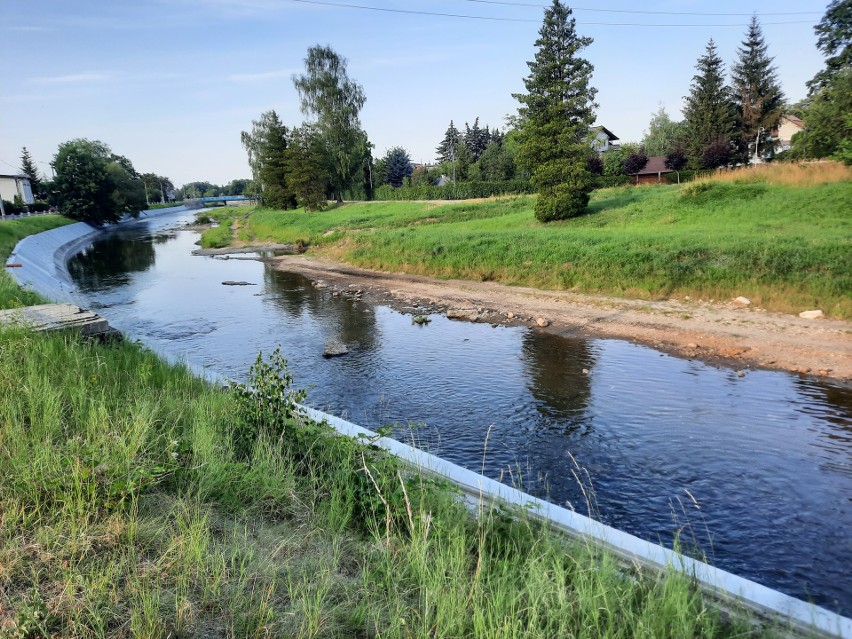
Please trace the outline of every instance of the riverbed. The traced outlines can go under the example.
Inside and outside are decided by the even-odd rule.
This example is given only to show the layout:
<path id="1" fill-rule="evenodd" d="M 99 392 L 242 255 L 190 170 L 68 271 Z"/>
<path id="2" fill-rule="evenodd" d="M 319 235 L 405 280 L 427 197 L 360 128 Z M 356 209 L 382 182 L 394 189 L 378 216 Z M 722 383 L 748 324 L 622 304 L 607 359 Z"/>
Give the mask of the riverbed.
<path id="1" fill-rule="evenodd" d="M 243 380 L 258 352 L 281 346 L 298 386 L 308 389 L 308 404 L 373 428 L 392 424 L 395 436 L 467 467 L 506 481 L 644 538 L 670 545 L 675 535 L 689 552 L 703 553 L 712 564 L 849 616 L 852 602 L 847 574 L 852 558 L 852 390 L 844 383 L 772 371 L 740 371 L 671 355 L 621 340 L 568 338 L 529 328 L 453 321 L 426 308 L 399 310 L 339 295 L 299 275 L 275 270 L 261 261 L 192 256 L 198 233 L 177 228 L 194 216 L 183 212 L 137 223 L 108 233 L 70 261 L 69 268 L 83 302 L 131 337 L 222 374 Z M 351 351 L 340 358 L 323 359 L 324 344 L 333 337 Z M 414 313 L 429 314 L 428 325 L 412 324 Z M 248 282 L 241 286 L 222 286 L 223 281 Z"/>

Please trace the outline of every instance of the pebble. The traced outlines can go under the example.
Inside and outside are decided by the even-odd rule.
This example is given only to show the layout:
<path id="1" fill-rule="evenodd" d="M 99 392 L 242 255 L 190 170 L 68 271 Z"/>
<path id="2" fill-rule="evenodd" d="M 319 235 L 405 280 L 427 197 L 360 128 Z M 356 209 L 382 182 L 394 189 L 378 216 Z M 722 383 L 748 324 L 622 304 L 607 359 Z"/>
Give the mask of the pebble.
<path id="1" fill-rule="evenodd" d="M 546 327 L 550 325 L 550 321 L 542 317 L 538 317 L 540 318 L 537 318 L 536 323 L 539 327 Z"/>

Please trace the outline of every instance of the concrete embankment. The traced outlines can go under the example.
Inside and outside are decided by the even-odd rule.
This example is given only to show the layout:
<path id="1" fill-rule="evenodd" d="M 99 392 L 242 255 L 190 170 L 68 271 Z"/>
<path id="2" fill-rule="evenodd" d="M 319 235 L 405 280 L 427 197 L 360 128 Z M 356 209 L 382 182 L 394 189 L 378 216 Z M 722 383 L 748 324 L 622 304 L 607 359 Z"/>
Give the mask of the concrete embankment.
<path id="1" fill-rule="evenodd" d="M 394 455 L 417 467 L 451 481 L 471 500 L 496 500 L 521 509 L 570 535 L 600 544 L 624 559 L 626 564 L 637 564 L 657 570 L 678 569 L 693 577 L 710 598 L 721 601 L 723 605 L 743 605 L 761 617 L 775 618 L 790 626 L 791 634 L 807 633 L 819 636 L 852 638 L 852 620 L 703 563 L 681 555 L 671 550 L 607 526 L 574 512 L 537 498 L 392 439 L 381 438 L 357 425 L 308 407 L 303 407 L 306 416 L 317 421 L 325 421 L 341 433 L 354 437 L 365 436 Z M 75 224 L 26 238 L 16 248 L 10 261 L 23 263 L 24 267 L 14 269 L 12 274 L 21 283 L 54 300 L 73 301 L 76 293 L 66 268 L 67 259 L 102 231 L 86 225 Z M 209 371 L 204 371 L 209 379 L 223 380 Z M 155 215 L 174 211 L 162 210 Z"/>
<path id="2" fill-rule="evenodd" d="M 7 262 L 21 264 L 20 268 L 10 269 L 10 273 L 21 286 L 32 290 L 53 301 L 79 303 L 75 287 L 66 268 L 68 259 L 99 235 L 111 227 L 99 228 L 83 222 L 78 222 L 24 238 L 17 245 Z M 141 217 L 123 222 L 118 226 L 131 224 L 160 215 L 186 210 L 181 206 L 142 212 Z"/>

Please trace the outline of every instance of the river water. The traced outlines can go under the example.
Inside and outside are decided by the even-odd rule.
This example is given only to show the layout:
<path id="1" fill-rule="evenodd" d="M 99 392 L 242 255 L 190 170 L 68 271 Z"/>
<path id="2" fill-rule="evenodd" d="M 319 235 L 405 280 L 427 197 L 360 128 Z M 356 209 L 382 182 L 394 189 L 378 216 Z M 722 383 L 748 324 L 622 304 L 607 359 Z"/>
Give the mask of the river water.
<path id="1" fill-rule="evenodd" d="M 186 211 L 136 223 L 109 233 L 69 261 L 69 270 L 85 303 L 133 338 L 225 375 L 243 380 L 257 354 L 281 346 L 298 386 L 308 390 L 308 404 L 368 427 L 396 424 L 395 436 L 488 476 L 522 484 L 526 491 L 586 513 L 625 531 L 670 545 L 676 533 L 684 547 L 699 550 L 716 566 L 844 614 L 852 615 L 852 507 L 852 389 L 842 384 L 778 372 L 750 371 L 742 379 L 732 369 L 679 358 L 620 340 L 564 338 L 535 330 L 451 321 L 435 313 L 426 327 L 412 324 L 411 317 L 386 307 L 334 296 L 298 275 L 275 271 L 260 261 L 190 256 L 198 233 L 173 229 L 194 216 Z M 323 346 L 333 336 L 351 349 L 343 358 L 323 359 Z M 224 280 L 245 280 L 252 286 L 222 286 Z"/>

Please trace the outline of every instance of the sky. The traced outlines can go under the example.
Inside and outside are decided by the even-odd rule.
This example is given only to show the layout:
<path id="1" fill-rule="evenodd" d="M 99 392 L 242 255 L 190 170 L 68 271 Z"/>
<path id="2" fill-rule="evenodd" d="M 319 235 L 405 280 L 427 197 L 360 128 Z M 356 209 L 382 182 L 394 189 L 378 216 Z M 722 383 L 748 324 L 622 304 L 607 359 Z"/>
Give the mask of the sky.
<path id="1" fill-rule="evenodd" d="M 24 145 L 47 176 L 59 143 L 78 138 L 99 139 L 132 161 L 137 170 L 167 176 L 177 185 L 199 180 L 222 184 L 251 175 L 239 134 L 264 112 L 274 108 L 288 127 L 304 121 L 291 77 L 303 71 L 308 47 L 327 44 L 349 60 L 348 75 L 363 86 L 367 100 L 360 117 L 378 158 L 394 145 L 407 148 L 413 162 L 431 162 L 451 119 L 459 129 L 479 116 L 481 125 L 505 128 L 505 117 L 518 112 L 513 93 L 523 92 L 546 0 L 29 0 L 0 0 L 0 60 L 5 68 L 0 96 L 0 173 L 16 173 Z M 805 97 L 805 84 L 824 64 L 812 29 L 825 12 L 828 0 L 666 0 L 638 3 L 633 0 L 583 0 L 572 6 L 579 34 L 595 40 L 582 54 L 596 67 L 591 84 L 597 88 L 597 119 L 623 141 L 640 141 L 653 113 L 662 106 L 678 120 L 699 58 L 712 37 L 728 69 L 733 63 L 752 13 L 758 16 L 788 102 Z"/>

